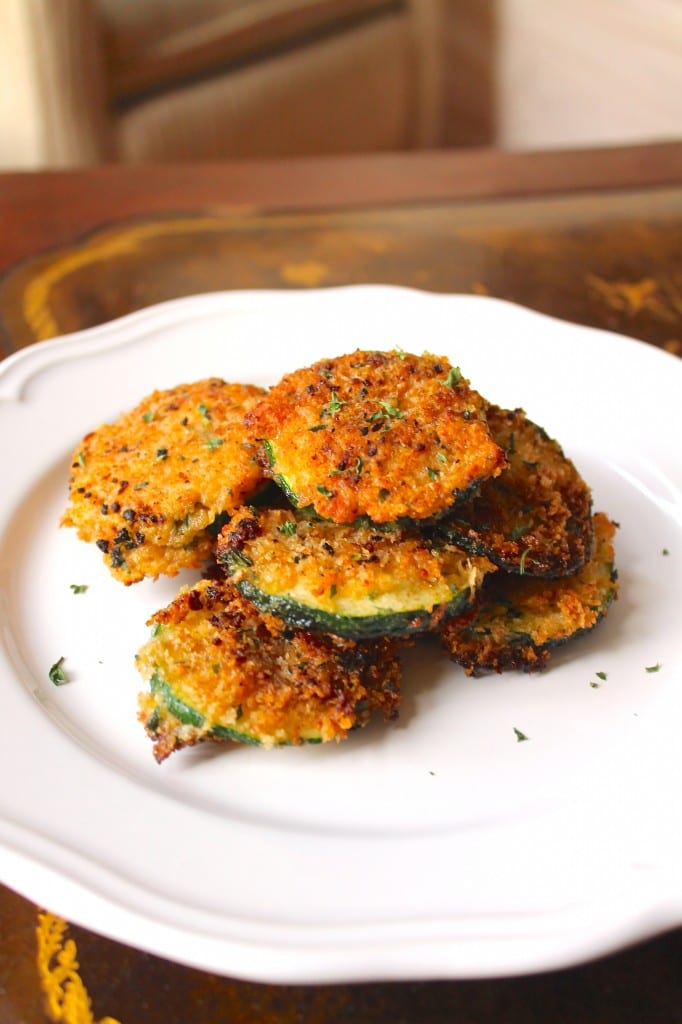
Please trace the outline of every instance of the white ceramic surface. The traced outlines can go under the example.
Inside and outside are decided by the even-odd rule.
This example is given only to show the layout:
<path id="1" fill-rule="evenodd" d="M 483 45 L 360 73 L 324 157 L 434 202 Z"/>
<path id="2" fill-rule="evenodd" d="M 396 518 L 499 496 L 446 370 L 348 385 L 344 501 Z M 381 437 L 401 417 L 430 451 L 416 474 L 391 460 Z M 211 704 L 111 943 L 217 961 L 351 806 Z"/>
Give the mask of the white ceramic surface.
<path id="1" fill-rule="evenodd" d="M 496 300 L 368 286 L 317 291 L 224 293 L 179 300 L 18 353 L 0 365 L 0 425 L 3 495 L 0 511 L 0 759 L 0 879 L 29 898 L 103 934 L 179 961 L 236 976 L 274 982 L 477 977 L 532 971 L 571 964 L 682 922 L 681 716 L 680 569 L 682 562 L 682 475 L 679 458 L 682 363 L 643 343 L 551 319 Z M 353 349 L 395 347 L 447 355 L 488 399 L 506 407 L 521 406 L 561 442 L 594 489 L 595 505 L 620 522 L 616 548 L 622 595 L 601 628 L 557 654 L 548 672 L 469 679 L 435 649 L 418 648 L 406 660 L 403 710 L 397 724 L 375 723 L 343 744 L 266 752 L 250 747 L 193 748 L 157 767 L 136 715 L 135 652 L 148 636 L 147 616 L 170 600 L 183 578 L 123 587 L 110 578 L 97 551 L 57 525 L 66 500 L 69 456 L 83 433 L 134 405 L 149 391 L 211 375 L 268 386 L 296 366 Z M 62 654 L 71 682 L 56 689 L 47 670 Z M 86 594 L 72 594 L 70 584 L 88 584 Z"/>

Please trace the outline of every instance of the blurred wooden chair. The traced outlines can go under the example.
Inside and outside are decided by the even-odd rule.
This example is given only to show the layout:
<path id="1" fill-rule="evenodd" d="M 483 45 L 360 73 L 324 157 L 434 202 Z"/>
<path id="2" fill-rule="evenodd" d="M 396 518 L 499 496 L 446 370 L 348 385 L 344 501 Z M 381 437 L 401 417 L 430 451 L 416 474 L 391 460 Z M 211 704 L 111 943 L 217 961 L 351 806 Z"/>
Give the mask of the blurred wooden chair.
<path id="1" fill-rule="evenodd" d="M 101 162 L 155 162 L 249 157 L 259 158 L 487 145 L 513 149 L 567 147 L 655 141 L 682 137 L 682 0 L 437 0 L 0 0 L 0 169 L 55 167 Z"/>
<path id="2" fill-rule="evenodd" d="M 442 136 L 440 24 L 448 1 L 438 0 L 2 0 L 0 7 L 0 60 L 6 85 L 0 98 L 0 167 L 64 166 L 105 161 L 137 162 L 317 154 L 406 149 L 440 145 Z"/>

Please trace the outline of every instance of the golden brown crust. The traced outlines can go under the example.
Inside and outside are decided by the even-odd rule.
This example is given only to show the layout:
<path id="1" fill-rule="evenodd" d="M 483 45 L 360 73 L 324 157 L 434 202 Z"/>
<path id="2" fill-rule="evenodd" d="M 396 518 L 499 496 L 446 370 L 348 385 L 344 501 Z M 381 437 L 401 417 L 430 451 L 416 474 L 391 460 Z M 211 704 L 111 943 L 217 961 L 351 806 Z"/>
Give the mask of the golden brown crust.
<path id="1" fill-rule="evenodd" d="M 486 580 L 474 607 L 463 615 L 452 619 L 443 626 L 440 633 L 444 646 L 453 659 L 465 667 L 468 674 L 522 668 L 529 670 L 540 668 L 547 662 L 552 648 L 593 628 L 606 614 L 611 601 L 617 596 L 617 577 L 614 567 L 614 538 L 616 527 L 602 512 L 594 515 L 594 551 L 588 562 L 575 575 L 554 579 L 543 579 L 498 572 Z"/>
<path id="2" fill-rule="evenodd" d="M 267 472 L 287 488 L 299 506 L 312 506 L 320 516 L 338 523 L 350 523 L 363 515 L 380 524 L 407 517 L 418 521 L 439 515 L 486 478 L 497 475 L 505 464 L 503 453 L 493 440 L 487 427 L 483 400 L 446 358 L 425 354 L 417 356 L 401 352 L 358 352 L 323 361 L 285 376 L 246 419 L 255 436 L 266 442 Z"/>
<path id="3" fill-rule="evenodd" d="M 88 434 L 76 448 L 71 464 L 70 503 L 62 519 L 63 525 L 75 527 L 81 539 L 96 543 L 113 575 L 128 585 L 146 576 L 173 575 L 182 567 L 199 567 L 212 551 L 213 540 L 206 531 L 220 513 L 234 509 L 255 492 L 264 479 L 242 417 L 256 405 L 264 391 L 251 385 L 232 384 L 213 378 L 151 394 L 132 410 Z"/>
<path id="4" fill-rule="evenodd" d="M 505 410 L 492 405 L 488 409 L 488 423 L 496 442 L 505 450 L 509 465 L 496 479 L 484 482 L 476 496 L 462 503 L 442 525 L 445 535 L 468 550 L 486 556 L 507 571 L 518 572 L 523 563 L 524 574 L 557 577 L 575 572 L 590 556 L 592 540 L 591 491 L 559 445 L 529 419 L 521 409 Z"/>
<path id="5" fill-rule="evenodd" d="M 156 635 L 139 651 L 137 666 L 146 680 L 163 680 L 175 698 L 201 714 L 203 722 L 180 721 L 160 691 L 140 696 L 140 716 L 155 745 L 155 755 L 159 761 L 174 750 L 204 739 L 216 739 L 216 727 L 232 731 L 237 738 L 267 746 L 344 738 L 350 730 L 366 722 L 372 711 L 379 710 L 387 717 L 394 717 L 398 711 L 400 670 L 395 647 L 384 640 L 364 644 L 289 630 L 276 618 L 261 615 L 225 581 L 207 579 L 181 591 L 175 601 L 152 617 Z"/>

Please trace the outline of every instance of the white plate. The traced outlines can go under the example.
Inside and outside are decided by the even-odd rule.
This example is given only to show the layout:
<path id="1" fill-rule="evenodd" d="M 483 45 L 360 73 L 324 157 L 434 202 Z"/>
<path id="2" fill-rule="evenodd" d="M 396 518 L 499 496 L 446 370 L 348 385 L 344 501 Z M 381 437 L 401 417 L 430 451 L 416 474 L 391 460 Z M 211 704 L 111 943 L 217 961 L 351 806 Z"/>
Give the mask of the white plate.
<path id="1" fill-rule="evenodd" d="M 682 680 L 679 591 L 682 538 L 679 453 L 682 362 L 640 342 L 554 320 L 499 301 L 378 287 L 315 291 L 230 293 L 179 300 L 16 354 L 0 367 L 3 498 L 0 516 L 1 681 L 0 878 L 24 895 L 98 932 L 182 962 L 237 976 L 272 982 L 475 977 L 532 971 L 576 962 L 682 922 L 682 833 L 680 812 Z M 158 767 L 136 716 L 135 652 L 147 637 L 146 618 L 175 594 L 178 579 L 124 588 L 110 578 L 96 549 L 56 526 L 65 502 L 70 451 L 87 430 L 130 407 L 151 390 L 210 375 L 267 385 L 295 367 L 360 346 L 446 353 L 485 396 L 506 407 L 520 405 L 562 443 L 594 488 L 595 504 L 621 523 L 616 545 L 622 595 L 601 628 L 557 655 L 547 673 L 469 679 L 435 650 L 413 652 L 406 668 L 404 706 L 397 725 L 375 724 L 343 744 L 268 752 L 234 746 L 184 751 Z M 63 654 L 71 683 L 56 689 L 48 679 L 48 668 Z M 73 595 L 70 584 L 88 584 L 87 593 Z"/>

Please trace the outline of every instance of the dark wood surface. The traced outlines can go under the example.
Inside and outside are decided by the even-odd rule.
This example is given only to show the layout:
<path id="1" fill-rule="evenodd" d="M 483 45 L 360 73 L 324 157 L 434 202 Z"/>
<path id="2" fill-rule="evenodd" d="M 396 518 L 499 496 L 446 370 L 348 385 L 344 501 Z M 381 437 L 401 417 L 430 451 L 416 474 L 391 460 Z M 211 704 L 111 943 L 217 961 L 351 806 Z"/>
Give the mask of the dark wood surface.
<path id="1" fill-rule="evenodd" d="M 68 244 L 98 224 L 123 217 L 198 210 L 217 212 L 328 209 L 521 196 L 534 196 L 682 184 L 682 142 L 644 146 L 516 154 L 489 150 L 423 152 L 254 162 L 245 160 L 228 164 L 179 164 L 168 166 L 97 167 L 87 170 L 5 174 L 0 177 L 0 271 L 16 261 L 50 247 Z"/>
<path id="2" fill-rule="evenodd" d="M 199 292 L 241 288 L 303 288 L 382 281 L 440 292 L 487 294 L 517 302 L 560 317 L 629 334 L 676 351 L 680 344 L 680 297 L 682 293 L 682 236 L 680 224 L 682 189 L 662 188 L 564 196 L 429 203 L 296 212 L 200 213 L 123 219 L 93 232 L 70 245 L 25 260 L 0 278 L 0 352 L 97 324 L 166 299 Z"/>
<path id="3" fill-rule="evenodd" d="M 0 342 L 4 353 L 63 331 L 88 326 L 162 299 L 219 288 L 266 287 L 286 288 L 382 281 L 441 291 L 475 292 L 509 299 L 573 321 L 614 329 L 679 353 L 682 349 L 682 145 L 571 154 L 439 154 L 248 165 L 97 170 L 0 177 Z M 77 943 L 80 976 L 92 999 L 92 1020 L 109 1015 L 121 1024 L 336 1022 L 495 1024 L 676 1022 L 682 1020 L 681 930 L 591 963 L 531 977 L 482 981 L 288 987 L 251 984 L 180 967 L 69 924 L 67 935 Z M 36 959 L 37 907 L 0 886 L 0 1024 L 34 1024 L 48 1020 Z"/>

